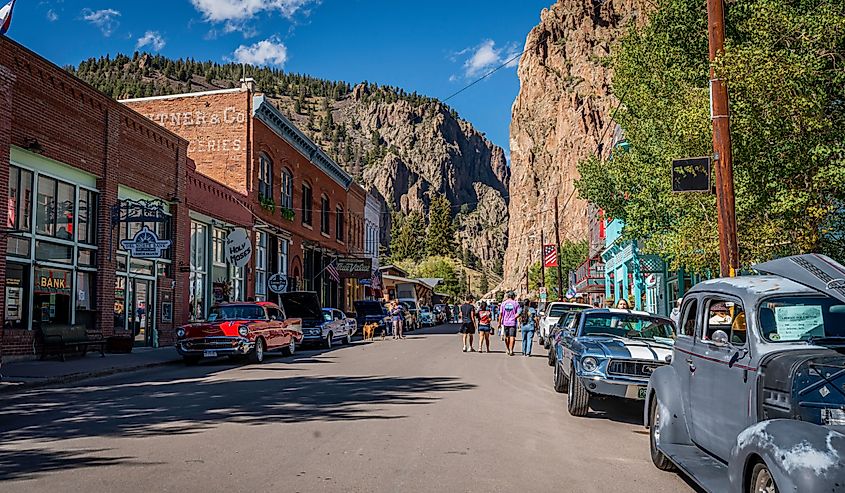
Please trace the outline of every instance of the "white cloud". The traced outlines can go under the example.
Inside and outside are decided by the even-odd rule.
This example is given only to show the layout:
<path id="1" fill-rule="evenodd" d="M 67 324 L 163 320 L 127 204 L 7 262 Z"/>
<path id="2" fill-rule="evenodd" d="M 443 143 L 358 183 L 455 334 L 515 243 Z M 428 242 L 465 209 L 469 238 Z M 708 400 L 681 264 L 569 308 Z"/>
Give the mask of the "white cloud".
<path id="1" fill-rule="evenodd" d="M 53 22 L 57 21 L 59 17 L 57 13 L 52 9 L 49 9 L 46 14 L 46 16 L 49 21 Z"/>
<path id="2" fill-rule="evenodd" d="M 463 64 L 464 74 L 465 78 L 474 78 L 483 75 L 505 63 L 507 68 L 511 68 L 517 66 L 519 59 L 517 55 L 519 52 L 517 45 L 513 43 L 501 48 L 497 48 L 495 41 L 488 39 L 483 41 L 477 46 L 465 49 L 455 53 L 450 57 L 453 61 L 457 61 L 468 55 Z"/>
<path id="3" fill-rule="evenodd" d="M 165 47 L 166 43 L 160 33 L 156 31 L 147 31 L 142 37 L 138 39 L 136 45 L 136 49 L 139 49 L 148 46 L 155 51 L 159 51 Z"/>
<path id="4" fill-rule="evenodd" d="M 282 66 L 287 60 L 287 47 L 275 36 L 268 39 L 260 41 L 249 46 L 242 45 L 234 51 L 234 58 L 237 62 L 255 65 L 273 65 Z"/>
<path id="5" fill-rule="evenodd" d="M 263 12 L 278 12 L 286 18 L 290 18 L 309 4 L 317 3 L 321 0 L 190 0 L 195 8 L 203 14 L 205 20 L 212 22 L 235 21 L 243 21 Z"/>
<path id="6" fill-rule="evenodd" d="M 86 7 L 82 12 L 83 19 L 98 27 L 106 38 L 110 36 L 119 25 L 119 21 L 117 19 L 121 14 L 120 12 L 113 9 L 105 9 L 94 11 Z"/>

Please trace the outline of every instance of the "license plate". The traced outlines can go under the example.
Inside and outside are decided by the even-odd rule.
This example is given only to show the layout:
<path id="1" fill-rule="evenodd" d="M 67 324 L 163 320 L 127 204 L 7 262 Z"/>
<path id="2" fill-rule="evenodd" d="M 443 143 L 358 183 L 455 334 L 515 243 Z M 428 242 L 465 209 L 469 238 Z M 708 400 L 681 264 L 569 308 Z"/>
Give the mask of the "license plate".
<path id="1" fill-rule="evenodd" d="M 210 358 L 217 357 L 217 352 L 212 350 L 205 350 L 203 354 L 204 357 Z"/>
<path id="2" fill-rule="evenodd" d="M 647 388 L 645 387 L 642 387 L 638 388 L 638 399 L 644 400 L 646 397 L 647 392 Z"/>

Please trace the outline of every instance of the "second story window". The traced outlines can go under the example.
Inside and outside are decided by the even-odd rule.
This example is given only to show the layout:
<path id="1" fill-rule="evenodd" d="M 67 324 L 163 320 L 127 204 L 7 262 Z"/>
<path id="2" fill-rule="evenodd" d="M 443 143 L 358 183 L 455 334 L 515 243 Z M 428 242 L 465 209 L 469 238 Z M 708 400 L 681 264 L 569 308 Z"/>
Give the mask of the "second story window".
<path id="1" fill-rule="evenodd" d="M 303 183 L 302 190 L 302 203 L 301 207 L 302 211 L 302 223 L 311 227 L 312 223 L 312 200 L 313 200 L 311 187 L 307 183 Z"/>
<path id="2" fill-rule="evenodd" d="M 339 242 L 344 240 L 344 213 L 342 207 L 338 206 L 336 209 L 336 238 Z"/>
<path id="3" fill-rule="evenodd" d="M 283 169 L 281 177 L 281 201 L 280 206 L 284 208 L 293 209 L 293 177 L 291 172 L 287 169 Z"/>
<path id="4" fill-rule="evenodd" d="M 259 157 L 259 183 L 258 190 L 261 197 L 265 199 L 273 199 L 272 187 L 273 165 L 269 157 L 262 153 Z"/>
<path id="5" fill-rule="evenodd" d="M 327 196 L 323 195 L 321 198 L 321 233 L 328 235 L 330 230 L 329 221 L 330 221 L 330 217 L 329 200 Z"/>

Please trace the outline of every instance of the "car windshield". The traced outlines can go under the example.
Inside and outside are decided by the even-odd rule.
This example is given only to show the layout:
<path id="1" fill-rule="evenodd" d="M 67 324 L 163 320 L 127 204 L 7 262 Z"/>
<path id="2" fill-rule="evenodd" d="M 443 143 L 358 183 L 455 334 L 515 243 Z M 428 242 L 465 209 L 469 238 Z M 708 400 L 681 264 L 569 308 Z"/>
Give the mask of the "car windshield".
<path id="1" fill-rule="evenodd" d="M 673 342 L 675 335 L 670 321 L 635 314 L 605 313 L 590 313 L 585 316 L 582 335 L 606 336 L 653 340 L 659 342 Z"/>
<path id="2" fill-rule="evenodd" d="M 323 311 L 322 316 L 323 320 L 327 322 L 333 320 L 333 316 L 331 311 Z"/>
<path id="3" fill-rule="evenodd" d="M 571 305 L 569 306 L 561 304 L 562 305 L 553 305 L 549 311 L 548 316 L 551 317 L 560 317 L 564 316 L 567 312 L 574 312 L 581 311 L 587 308 L 586 306 L 584 307 L 575 306 Z"/>
<path id="4" fill-rule="evenodd" d="M 212 307 L 208 317 L 208 321 L 235 320 L 262 320 L 266 318 L 263 307 L 256 305 L 228 305 L 222 306 Z"/>
<path id="5" fill-rule="evenodd" d="M 758 317 L 761 334 L 767 340 L 773 342 L 784 342 L 807 341 L 822 345 L 833 344 L 845 344 L 845 304 L 833 298 L 825 296 L 811 297 L 792 296 L 771 298 L 763 302 L 759 308 Z"/>

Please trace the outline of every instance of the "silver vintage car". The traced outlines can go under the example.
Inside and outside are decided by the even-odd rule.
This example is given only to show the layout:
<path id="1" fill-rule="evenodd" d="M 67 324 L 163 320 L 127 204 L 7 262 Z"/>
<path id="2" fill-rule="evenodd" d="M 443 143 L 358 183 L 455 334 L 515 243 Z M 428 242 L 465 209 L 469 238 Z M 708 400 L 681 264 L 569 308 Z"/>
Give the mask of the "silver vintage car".
<path id="1" fill-rule="evenodd" d="M 709 280 L 694 286 L 683 299 L 677 337 L 670 364 L 656 369 L 650 380 L 646 395 L 645 424 L 650 430 L 651 458 L 657 467 L 665 470 L 680 469 L 706 490 L 716 492 L 787 492 L 845 491 L 845 267 L 822 255 L 804 255 L 780 259 L 754 266 L 761 275 Z"/>

